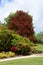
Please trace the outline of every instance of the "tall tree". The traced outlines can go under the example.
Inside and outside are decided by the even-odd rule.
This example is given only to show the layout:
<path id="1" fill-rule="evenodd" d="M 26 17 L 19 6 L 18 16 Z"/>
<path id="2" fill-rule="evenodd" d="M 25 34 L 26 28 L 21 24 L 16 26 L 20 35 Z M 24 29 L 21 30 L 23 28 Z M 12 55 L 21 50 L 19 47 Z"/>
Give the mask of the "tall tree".
<path id="1" fill-rule="evenodd" d="M 17 13 L 10 13 L 10 15 L 5 19 L 7 23 L 8 27 L 8 29 L 14 30 L 16 33 L 22 36 L 28 37 L 31 41 L 36 42 L 36 39 L 34 37 L 34 28 L 32 24 L 32 16 L 25 12 L 20 10 L 20 11 L 15 12 Z"/>

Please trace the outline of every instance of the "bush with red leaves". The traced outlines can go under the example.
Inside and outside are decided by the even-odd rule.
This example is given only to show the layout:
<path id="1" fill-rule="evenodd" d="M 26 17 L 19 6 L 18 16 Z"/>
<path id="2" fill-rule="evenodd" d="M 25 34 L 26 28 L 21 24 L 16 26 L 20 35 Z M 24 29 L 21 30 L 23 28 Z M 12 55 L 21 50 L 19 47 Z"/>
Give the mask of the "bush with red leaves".
<path id="1" fill-rule="evenodd" d="M 22 36 L 28 37 L 32 42 L 36 42 L 37 41 L 35 37 L 33 37 L 34 31 L 34 29 L 32 23 L 32 15 L 31 17 L 28 13 L 24 13 L 26 12 L 19 10 L 21 11 L 17 11 L 16 13 L 10 14 L 6 19 L 7 24 L 8 22 L 8 29 L 14 30 L 16 33 Z"/>
<path id="2" fill-rule="evenodd" d="M 14 46 L 13 47 L 12 46 L 10 50 L 16 53 L 18 50 L 18 48 Z"/>

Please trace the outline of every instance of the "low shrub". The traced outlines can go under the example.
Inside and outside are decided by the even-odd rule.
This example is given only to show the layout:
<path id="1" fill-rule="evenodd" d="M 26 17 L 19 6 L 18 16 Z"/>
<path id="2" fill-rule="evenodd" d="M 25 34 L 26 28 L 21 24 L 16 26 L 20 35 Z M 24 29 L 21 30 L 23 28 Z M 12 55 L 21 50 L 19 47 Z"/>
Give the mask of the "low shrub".
<path id="1" fill-rule="evenodd" d="M 7 56 L 5 53 L 1 52 L 0 54 L 0 58 L 6 58 Z"/>
<path id="2" fill-rule="evenodd" d="M 31 47 L 27 45 L 23 44 L 21 44 L 20 51 L 21 53 L 19 54 L 24 55 L 28 55 L 31 50 Z"/>
<path id="3" fill-rule="evenodd" d="M 16 53 L 18 50 L 19 49 L 15 46 L 12 46 L 10 50 Z"/>
<path id="4" fill-rule="evenodd" d="M 34 51 L 34 47 L 29 46 L 27 43 L 23 43 L 21 42 L 17 44 L 11 48 L 11 52 L 12 51 L 19 55 L 28 55 Z"/>
<path id="5" fill-rule="evenodd" d="M 12 43 L 12 48 L 11 46 L 10 50 L 18 54 L 24 55 L 27 55 L 34 51 L 34 44 L 27 38 L 21 36 L 17 34 L 12 34 L 13 38 L 14 38 L 11 43 Z M 24 54 L 24 53 L 25 53 L 26 54 Z"/>
<path id="6" fill-rule="evenodd" d="M 14 57 L 15 55 L 15 53 L 10 51 L 8 53 L 9 58 L 10 57 Z"/>
<path id="7" fill-rule="evenodd" d="M 15 55 L 15 53 L 10 51 L 8 52 L 0 52 L 0 59 L 6 58 L 9 57 L 14 57 Z"/>

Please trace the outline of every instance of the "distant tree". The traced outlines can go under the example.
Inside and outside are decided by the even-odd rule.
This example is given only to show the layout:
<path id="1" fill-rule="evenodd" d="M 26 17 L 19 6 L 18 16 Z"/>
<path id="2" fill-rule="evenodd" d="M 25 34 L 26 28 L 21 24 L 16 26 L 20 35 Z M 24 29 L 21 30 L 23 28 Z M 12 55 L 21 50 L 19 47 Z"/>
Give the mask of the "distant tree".
<path id="1" fill-rule="evenodd" d="M 0 31 L 3 27 L 3 26 L 1 22 L 0 23 Z"/>
<path id="2" fill-rule="evenodd" d="M 10 15 L 6 18 L 5 19 L 6 23 L 7 21 L 7 25 L 8 29 L 14 30 L 16 33 L 22 36 L 28 37 L 31 41 L 36 42 L 36 38 L 34 36 L 34 29 L 32 21 L 32 16 L 27 13 L 24 13 L 26 12 L 19 10 L 21 11 L 17 11 L 16 13 L 10 13 Z"/>
<path id="3" fill-rule="evenodd" d="M 41 32 L 37 34 L 37 38 L 39 42 L 43 42 L 43 32 Z"/>
<path id="4" fill-rule="evenodd" d="M 3 30 L 7 30 L 8 29 L 6 23 L 1 24 L 3 25 Z"/>
<path id="5" fill-rule="evenodd" d="M 0 30 L 3 30 L 8 29 L 5 23 L 1 23 L 0 21 Z"/>

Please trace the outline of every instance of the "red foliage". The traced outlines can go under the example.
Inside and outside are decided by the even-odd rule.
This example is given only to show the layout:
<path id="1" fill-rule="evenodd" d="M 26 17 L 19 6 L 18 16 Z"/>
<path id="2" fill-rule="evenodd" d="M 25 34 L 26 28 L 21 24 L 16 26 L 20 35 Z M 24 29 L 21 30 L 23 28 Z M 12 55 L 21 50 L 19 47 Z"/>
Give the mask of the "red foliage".
<path id="1" fill-rule="evenodd" d="M 32 23 L 32 18 L 29 14 L 22 11 L 17 11 L 16 14 L 18 14 L 10 19 L 10 25 L 9 23 L 8 28 L 13 30 L 18 34 L 22 36 L 28 37 L 31 41 L 36 42 L 36 40 L 33 36 L 34 32 L 33 28 L 34 30 Z"/>
<path id="2" fill-rule="evenodd" d="M 18 50 L 18 48 L 14 46 L 13 47 L 12 46 L 10 50 L 16 53 Z"/>

